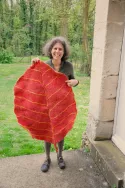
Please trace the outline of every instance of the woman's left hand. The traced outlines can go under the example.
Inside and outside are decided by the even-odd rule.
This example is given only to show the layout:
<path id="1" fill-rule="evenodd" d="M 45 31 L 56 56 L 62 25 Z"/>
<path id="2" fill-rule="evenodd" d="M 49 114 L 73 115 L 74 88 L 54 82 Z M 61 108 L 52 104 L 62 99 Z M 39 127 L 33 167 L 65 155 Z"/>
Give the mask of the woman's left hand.
<path id="1" fill-rule="evenodd" d="M 67 80 L 65 81 L 69 87 L 72 87 L 78 84 L 79 81 L 75 79 L 70 79 L 72 80 Z"/>

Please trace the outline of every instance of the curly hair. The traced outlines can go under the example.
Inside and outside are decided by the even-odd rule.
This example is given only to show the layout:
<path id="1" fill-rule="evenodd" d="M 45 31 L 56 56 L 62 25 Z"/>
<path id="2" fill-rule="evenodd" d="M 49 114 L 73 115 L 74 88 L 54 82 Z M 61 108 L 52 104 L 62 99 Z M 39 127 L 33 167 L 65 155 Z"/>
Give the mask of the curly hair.
<path id="1" fill-rule="evenodd" d="M 55 37 L 48 41 L 45 45 L 43 49 L 43 51 L 44 55 L 48 56 L 51 60 L 52 58 L 52 54 L 51 53 L 53 46 L 57 43 L 61 43 L 64 49 L 64 52 L 63 56 L 61 60 L 64 61 L 67 59 L 68 59 L 70 51 L 69 48 L 69 44 L 67 40 L 63 37 L 61 36 L 57 36 L 59 37 Z"/>

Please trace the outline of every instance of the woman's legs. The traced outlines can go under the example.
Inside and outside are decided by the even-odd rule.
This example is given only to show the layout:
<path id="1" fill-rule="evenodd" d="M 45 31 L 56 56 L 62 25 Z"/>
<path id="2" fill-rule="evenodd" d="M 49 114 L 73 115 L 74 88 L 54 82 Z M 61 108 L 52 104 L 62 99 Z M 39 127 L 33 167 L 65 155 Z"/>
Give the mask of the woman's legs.
<path id="1" fill-rule="evenodd" d="M 51 161 L 50 156 L 51 143 L 47 142 L 44 143 L 45 147 L 46 159 L 43 164 L 41 168 L 42 172 L 47 172 L 49 169 Z M 58 164 L 60 168 L 60 169 L 64 169 L 65 167 L 65 163 L 62 156 L 63 147 L 64 143 L 64 139 L 62 140 L 58 143 L 58 152 L 57 156 Z"/>
<path id="2" fill-rule="evenodd" d="M 51 143 L 47 142 L 44 142 L 45 150 L 46 155 L 46 159 L 42 165 L 41 170 L 43 172 L 47 172 L 49 169 L 51 161 L 50 156 Z"/>
<path id="3" fill-rule="evenodd" d="M 50 155 L 51 143 L 47 142 L 44 142 L 45 151 L 46 155 L 46 159 L 50 159 Z"/>
<path id="4" fill-rule="evenodd" d="M 61 157 L 62 157 L 62 153 L 64 144 L 64 139 L 62 140 L 58 143 L 58 156 Z"/>
<path id="5" fill-rule="evenodd" d="M 57 156 L 58 164 L 60 168 L 60 169 L 64 169 L 65 167 L 65 163 L 62 156 L 63 147 L 64 143 L 64 139 L 62 140 L 58 143 L 58 152 Z"/>

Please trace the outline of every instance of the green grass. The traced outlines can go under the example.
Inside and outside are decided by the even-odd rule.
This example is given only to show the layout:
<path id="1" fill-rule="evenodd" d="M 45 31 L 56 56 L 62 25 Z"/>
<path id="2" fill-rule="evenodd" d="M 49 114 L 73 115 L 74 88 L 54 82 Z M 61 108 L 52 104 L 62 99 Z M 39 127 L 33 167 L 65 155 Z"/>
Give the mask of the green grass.
<path id="1" fill-rule="evenodd" d="M 32 139 L 28 132 L 25 130 L 17 123 L 15 115 L 13 111 L 13 88 L 16 81 L 25 71 L 25 70 L 29 67 L 30 63 L 26 64 L 22 63 L 18 64 L 0 64 L 0 158 L 11 156 L 17 156 L 27 154 L 31 154 L 44 152 L 44 146 L 43 142 L 38 140 Z M 88 112 L 89 94 L 89 88 L 90 80 L 88 77 L 84 77 L 81 75 L 79 76 L 78 77 L 76 73 L 76 78 L 79 79 L 80 83 L 78 87 L 73 88 L 74 91 L 77 104 L 78 114 L 75 122 L 74 127 L 68 134 L 65 139 L 64 149 L 67 150 L 80 148 L 81 144 L 82 133 L 84 132 L 86 128 Z M 51 150 L 54 150 L 53 146 Z"/>

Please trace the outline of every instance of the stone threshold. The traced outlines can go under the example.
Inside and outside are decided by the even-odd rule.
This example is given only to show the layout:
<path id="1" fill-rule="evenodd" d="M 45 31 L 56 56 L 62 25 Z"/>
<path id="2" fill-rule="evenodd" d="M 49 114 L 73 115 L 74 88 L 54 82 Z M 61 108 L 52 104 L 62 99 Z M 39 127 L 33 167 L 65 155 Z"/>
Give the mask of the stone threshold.
<path id="1" fill-rule="evenodd" d="M 91 155 L 107 181 L 111 186 L 112 187 L 121 188 L 125 187 L 125 185 L 123 185 L 125 182 L 124 183 L 125 167 L 125 156 L 114 144 L 111 140 L 107 140 L 105 141 L 93 141 L 91 144 Z"/>

